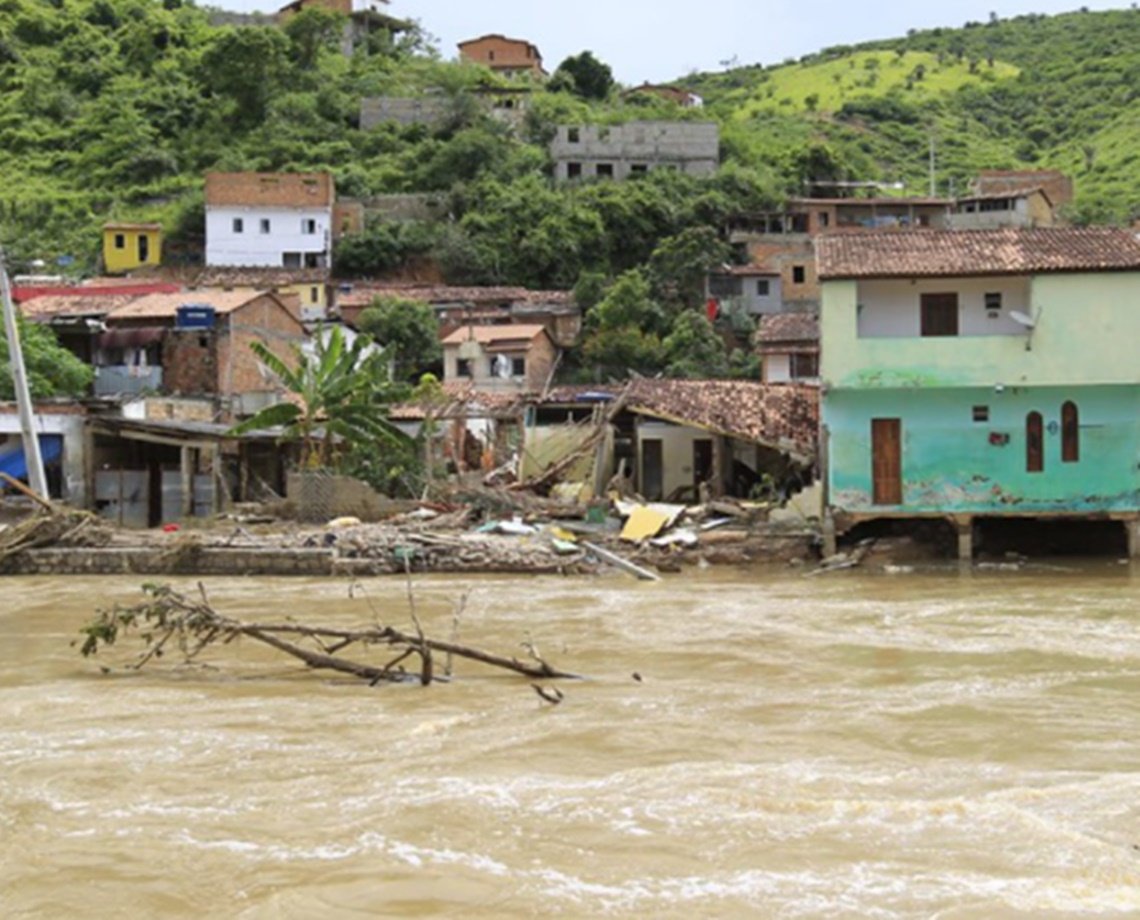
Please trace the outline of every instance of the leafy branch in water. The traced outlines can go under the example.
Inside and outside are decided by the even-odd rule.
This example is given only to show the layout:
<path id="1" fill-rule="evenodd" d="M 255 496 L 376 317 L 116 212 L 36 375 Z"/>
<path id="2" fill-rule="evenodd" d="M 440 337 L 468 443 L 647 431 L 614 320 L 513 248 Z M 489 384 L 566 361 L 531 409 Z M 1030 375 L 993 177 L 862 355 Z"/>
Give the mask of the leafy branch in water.
<path id="1" fill-rule="evenodd" d="M 137 670 L 175 648 L 186 662 L 192 661 L 207 648 L 243 637 L 265 644 L 316 669 L 330 670 L 355 676 L 372 684 L 417 680 L 425 686 L 435 681 L 433 658 L 436 653 L 471 660 L 536 679 L 579 679 L 578 675 L 556 669 L 540 657 L 533 645 L 525 642 L 529 660 L 498 655 L 452 641 L 438 641 L 423 634 L 416 617 L 414 634 L 379 624 L 359 629 L 338 629 L 294 624 L 269 624 L 247 623 L 227 617 L 214 610 L 202 585 L 197 599 L 179 593 L 168 585 L 147 584 L 142 587 L 147 599 L 138 604 L 102 610 L 81 631 L 80 651 L 86 658 L 117 644 L 119 639 L 135 633 L 145 646 L 130 667 Z M 362 654 L 374 649 L 386 649 L 393 656 L 379 664 L 342 657 L 341 653 L 351 648 Z M 418 673 L 410 675 L 403 663 L 418 658 Z"/>

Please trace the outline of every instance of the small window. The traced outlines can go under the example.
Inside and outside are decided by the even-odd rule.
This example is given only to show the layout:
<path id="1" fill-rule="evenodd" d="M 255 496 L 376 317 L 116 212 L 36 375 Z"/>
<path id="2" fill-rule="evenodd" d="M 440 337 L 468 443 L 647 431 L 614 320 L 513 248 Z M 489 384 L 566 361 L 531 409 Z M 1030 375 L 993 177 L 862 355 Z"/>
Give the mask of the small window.
<path id="1" fill-rule="evenodd" d="M 518 377 L 522 377 L 526 375 L 526 363 L 525 358 L 517 357 L 511 359 L 512 363 L 512 375 Z"/>
<path id="2" fill-rule="evenodd" d="M 791 354 L 790 359 L 790 370 L 792 379 L 797 380 L 815 378 L 819 376 L 819 356 L 814 354 Z"/>
<path id="3" fill-rule="evenodd" d="M 988 406 L 974 406 L 972 410 L 972 417 L 974 422 L 988 422 L 990 415 Z"/>
<path id="4" fill-rule="evenodd" d="M 244 231 L 244 223 L 242 218 L 234 218 L 232 222 L 232 229 L 234 234 L 242 234 Z"/>
<path id="5" fill-rule="evenodd" d="M 302 262 L 301 253 L 294 253 L 287 252 L 282 254 L 282 264 L 284 268 L 300 268 Z"/>
<path id="6" fill-rule="evenodd" d="M 609 179 L 614 177 L 614 166 L 610 163 L 599 163 L 596 167 L 596 177 Z"/>
<path id="7" fill-rule="evenodd" d="M 631 175 L 643 175 L 648 172 L 648 168 L 647 164 L 632 164 L 630 167 L 630 171 Z"/>
<path id="8" fill-rule="evenodd" d="M 1034 411 L 1027 414 L 1026 425 L 1026 466 L 1027 472 L 1034 473 L 1044 472 L 1043 423 L 1043 416 L 1038 412 Z"/>
<path id="9" fill-rule="evenodd" d="M 209 340 L 208 336 L 204 335 L 200 335 L 198 338 L 198 344 L 201 349 L 207 349 L 209 346 Z"/>
<path id="10" fill-rule="evenodd" d="M 567 165 L 567 177 L 570 179 L 580 178 L 582 174 L 582 164 L 577 162 L 569 162 Z"/>
<path id="11" fill-rule="evenodd" d="M 792 271 L 792 279 L 794 284 L 802 284 L 805 282 L 806 274 L 805 267 L 801 265 L 794 265 Z"/>
<path id="12" fill-rule="evenodd" d="M 802 214 L 792 214 L 788 216 L 788 222 L 792 233 L 809 233 L 809 217 L 807 213 Z"/>
<path id="13" fill-rule="evenodd" d="M 830 216 L 828 212 L 824 211 L 825 212 L 818 212 L 819 227 L 826 228 L 829 226 Z"/>
<path id="14" fill-rule="evenodd" d="M 956 293 L 932 293 L 920 295 L 920 334 L 924 337 L 953 337 L 959 335 L 958 299 Z"/>
<path id="15" fill-rule="evenodd" d="M 1002 294 L 999 292 L 988 292 L 984 294 L 985 308 L 987 312 L 993 313 L 1001 310 L 1002 306 Z"/>
<path id="16" fill-rule="evenodd" d="M 114 241 L 114 248 L 119 249 L 126 249 L 125 234 L 115 234 Z"/>
<path id="17" fill-rule="evenodd" d="M 576 128 L 568 128 L 567 137 L 569 143 L 573 143 L 575 144 L 580 142 L 580 129 L 575 127 Z"/>
<path id="18" fill-rule="evenodd" d="M 317 303 L 319 300 L 319 287 L 311 287 L 310 292 L 310 299 L 312 303 Z"/>
<path id="19" fill-rule="evenodd" d="M 271 232 L 271 228 L 270 219 L 266 218 L 262 218 L 260 221 L 260 232 L 263 234 L 268 234 Z"/>
<path id="20" fill-rule="evenodd" d="M 1062 462 L 1069 463 L 1079 462 L 1079 413 L 1076 404 L 1070 400 L 1063 404 L 1061 413 L 1062 419 L 1061 427 L 1062 431 Z"/>
<path id="21" fill-rule="evenodd" d="M 758 297 L 768 297 L 770 294 L 770 282 L 766 279 L 761 279 L 756 281 L 756 292 Z"/>
<path id="22" fill-rule="evenodd" d="M 311 235 L 316 233 L 317 224 L 315 219 L 302 219 L 302 234 Z"/>
<path id="23" fill-rule="evenodd" d="M 488 60 L 490 61 L 494 61 L 495 59 L 495 51 L 493 50 L 489 50 L 488 53 Z"/>
<path id="24" fill-rule="evenodd" d="M 456 368 L 456 373 L 458 377 L 471 378 L 474 376 L 472 362 L 470 359 L 457 359 Z"/>

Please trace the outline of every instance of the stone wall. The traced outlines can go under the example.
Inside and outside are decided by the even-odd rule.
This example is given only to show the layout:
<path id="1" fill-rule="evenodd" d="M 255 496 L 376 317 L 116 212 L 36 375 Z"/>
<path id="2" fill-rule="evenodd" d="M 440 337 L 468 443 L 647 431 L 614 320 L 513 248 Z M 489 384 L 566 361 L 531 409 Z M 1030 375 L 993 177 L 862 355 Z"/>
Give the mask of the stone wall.
<path id="1" fill-rule="evenodd" d="M 173 553 L 167 548 L 63 548 L 31 550 L 0 561 L 0 575 L 164 575 L 239 576 L 288 575 L 307 576 L 330 575 L 334 572 L 335 551 L 330 549 L 261 549 L 189 547 L 185 552 Z"/>

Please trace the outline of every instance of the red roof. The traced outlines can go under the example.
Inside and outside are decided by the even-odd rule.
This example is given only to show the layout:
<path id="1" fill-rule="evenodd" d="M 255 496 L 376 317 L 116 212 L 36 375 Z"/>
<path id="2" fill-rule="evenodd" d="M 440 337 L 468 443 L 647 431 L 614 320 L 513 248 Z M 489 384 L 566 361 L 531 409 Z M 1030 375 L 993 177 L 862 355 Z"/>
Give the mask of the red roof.
<path id="1" fill-rule="evenodd" d="M 852 279 L 928 277 L 955 277 L 1036 274 L 1054 272 L 1140 271 L 1140 241 L 1133 231 L 1098 228 L 1008 228 L 992 230 L 920 230 L 909 233 L 852 233 L 821 236 L 815 241 L 820 279 Z"/>

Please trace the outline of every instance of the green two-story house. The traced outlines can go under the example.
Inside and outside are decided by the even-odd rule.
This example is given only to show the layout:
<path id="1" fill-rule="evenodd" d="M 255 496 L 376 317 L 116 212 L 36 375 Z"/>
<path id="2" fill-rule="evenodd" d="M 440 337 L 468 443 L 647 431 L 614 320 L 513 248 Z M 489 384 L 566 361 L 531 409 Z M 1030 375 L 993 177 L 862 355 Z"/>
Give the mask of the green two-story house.
<path id="1" fill-rule="evenodd" d="M 1135 552 L 1140 511 L 1140 242 L 1130 230 L 1051 228 L 844 234 L 820 238 L 816 246 L 821 285 L 821 464 L 827 492 L 828 536 L 870 519 L 947 517 L 958 526 L 960 553 L 971 555 L 974 519 L 995 516 L 1121 520 Z"/>

